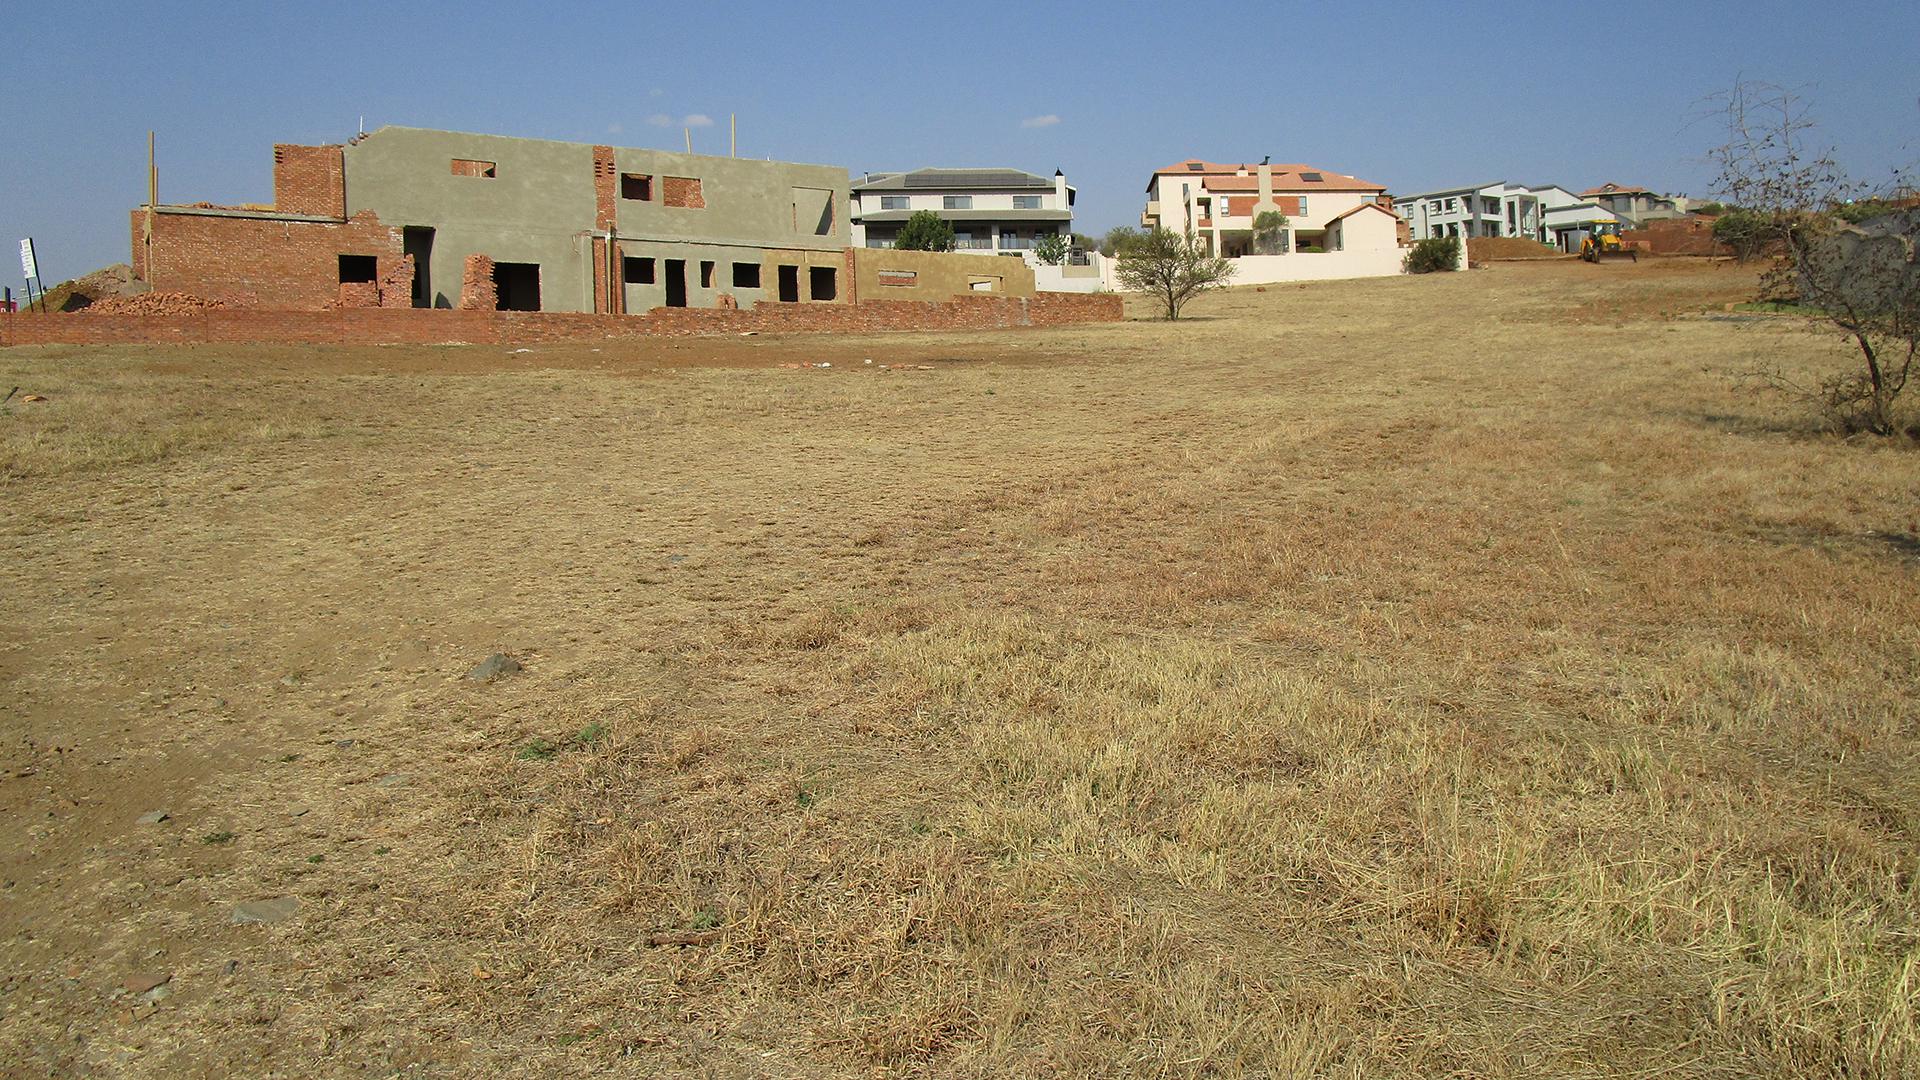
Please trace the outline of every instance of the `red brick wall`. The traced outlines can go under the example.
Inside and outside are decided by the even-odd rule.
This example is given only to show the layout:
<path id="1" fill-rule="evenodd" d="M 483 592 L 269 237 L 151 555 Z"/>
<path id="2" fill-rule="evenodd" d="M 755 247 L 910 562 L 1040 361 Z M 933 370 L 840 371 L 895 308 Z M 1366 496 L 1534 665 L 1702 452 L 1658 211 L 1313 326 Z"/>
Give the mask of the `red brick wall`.
<path id="1" fill-rule="evenodd" d="M 698 178 L 691 178 L 667 176 L 662 178 L 662 201 L 665 206 L 691 208 L 705 208 L 701 182 Z"/>
<path id="2" fill-rule="evenodd" d="M 470 254 L 464 262 L 460 309 L 465 310 L 493 311 L 497 306 L 497 288 L 494 278 L 494 260 L 483 254 Z"/>
<path id="3" fill-rule="evenodd" d="M 310 146 L 276 144 L 274 148 L 274 176 L 275 208 L 281 212 L 345 218 L 343 149 L 340 145 Z"/>
<path id="4" fill-rule="evenodd" d="M 144 209 L 131 210 L 131 231 L 134 265 L 156 291 L 181 292 L 238 305 L 273 308 L 319 310 L 339 301 L 339 254 L 375 254 L 383 273 L 402 255 L 401 231 L 384 226 L 368 211 L 342 222 L 304 222 L 281 219 L 170 213 L 154 214 L 153 268 L 141 267 Z"/>
<path id="5" fill-rule="evenodd" d="M 48 344 L 192 343 L 248 344 L 265 342 L 351 345 L 460 342 L 512 344 L 528 342 L 756 332 L 867 332 L 897 330 L 964 330 L 1114 321 L 1122 319 L 1121 299 L 1115 294 L 1043 293 L 1031 298 L 965 296 L 942 302 L 874 301 L 856 305 L 838 303 L 798 304 L 761 303 L 748 310 L 658 308 L 644 315 L 373 308 L 321 311 L 218 309 L 191 315 L 161 316 L 90 315 L 85 313 L 0 316 L 0 346 Z"/>

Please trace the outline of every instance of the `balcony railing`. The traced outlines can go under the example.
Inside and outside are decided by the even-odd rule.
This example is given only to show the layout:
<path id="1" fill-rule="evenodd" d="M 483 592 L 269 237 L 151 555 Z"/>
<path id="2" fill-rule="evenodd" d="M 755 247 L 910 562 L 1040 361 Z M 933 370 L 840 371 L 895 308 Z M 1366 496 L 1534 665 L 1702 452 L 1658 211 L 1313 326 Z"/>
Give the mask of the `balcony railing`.
<path id="1" fill-rule="evenodd" d="M 991 237 L 955 237 L 954 244 L 954 250 L 993 250 L 993 242 Z"/>

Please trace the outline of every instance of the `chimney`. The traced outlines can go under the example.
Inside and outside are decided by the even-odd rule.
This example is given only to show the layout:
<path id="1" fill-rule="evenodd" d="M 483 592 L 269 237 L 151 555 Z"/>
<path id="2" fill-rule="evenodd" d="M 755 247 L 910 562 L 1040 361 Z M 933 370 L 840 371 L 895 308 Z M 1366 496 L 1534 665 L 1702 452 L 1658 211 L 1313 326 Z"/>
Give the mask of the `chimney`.
<path id="1" fill-rule="evenodd" d="M 1054 177 L 1054 184 L 1058 210 L 1068 208 L 1067 184 L 1062 171 L 1057 168 Z"/>
<path id="2" fill-rule="evenodd" d="M 1272 167 L 1267 159 L 1263 159 L 1257 170 L 1258 182 L 1258 198 L 1256 204 L 1256 213 L 1263 209 L 1269 209 L 1276 208 L 1273 195 L 1273 188 Z"/>

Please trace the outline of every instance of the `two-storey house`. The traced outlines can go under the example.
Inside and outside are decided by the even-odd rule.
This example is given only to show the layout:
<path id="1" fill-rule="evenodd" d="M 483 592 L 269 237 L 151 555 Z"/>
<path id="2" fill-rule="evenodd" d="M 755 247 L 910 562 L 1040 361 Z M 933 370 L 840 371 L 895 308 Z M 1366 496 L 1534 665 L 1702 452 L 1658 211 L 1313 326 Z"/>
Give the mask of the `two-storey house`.
<path id="1" fill-rule="evenodd" d="M 1058 169 L 1051 179 L 1011 168 L 924 168 L 905 172 L 870 173 L 850 184 L 850 219 L 854 247 L 891 248 L 901 227 L 917 211 L 932 211 L 953 225 L 956 251 L 983 254 L 1020 254 L 1031 250 L 1037 238 L 1045 233 L 1070 234 L 1075 191 Z"/>

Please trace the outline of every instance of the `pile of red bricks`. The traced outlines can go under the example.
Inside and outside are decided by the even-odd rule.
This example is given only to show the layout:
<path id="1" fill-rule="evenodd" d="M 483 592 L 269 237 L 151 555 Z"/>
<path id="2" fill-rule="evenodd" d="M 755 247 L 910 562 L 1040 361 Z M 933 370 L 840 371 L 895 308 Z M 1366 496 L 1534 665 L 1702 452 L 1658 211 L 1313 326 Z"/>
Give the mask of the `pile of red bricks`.
<path id="1" fill-rule="evenodd" d="M 175 292 L 151 292 L 131 296 L 103 297 L 78 310 L 90 316 L 135 316 L 162 317 L 192 315 L 211 310 L 225 309 L 227 305 L 223 301 Z"/>
<path id="2" fill-rule="evenodd" d="M 757 304 L 746 310 L 659 308 L 642 315 L 495 311 L 481 308 L 445 309 L 354 308 L 329 311 L 280 311 L 214 308 L 166 315 L 16 315 L 0 318 L 0 345 L 156 343 L 252 344 L 261 342 L 347 345 L 453 343 L 503 344 L 745 333 L 858 333 L 903 330 L 971 330 L 1113 321 L 1122 319 L 1122 300 L 1115 294 L 1042 293 L 1034 297 L 964 296 L 943 302 L 879 301 L 860 303 Z"/>

